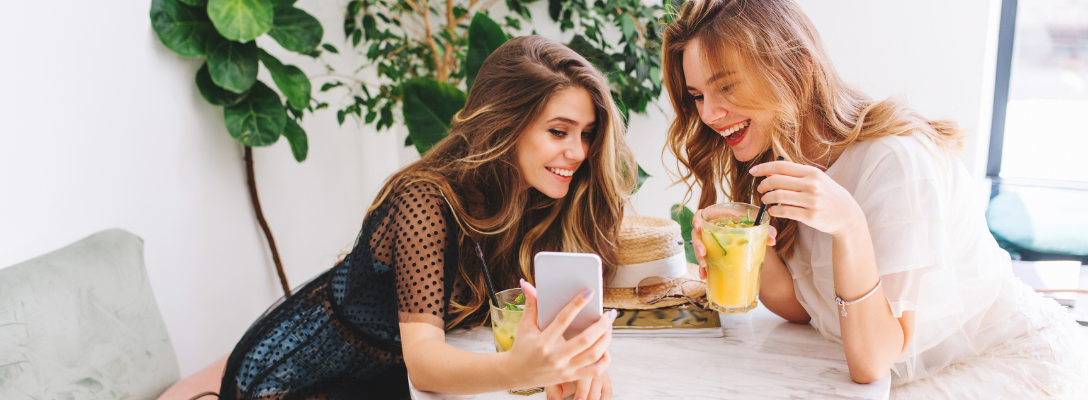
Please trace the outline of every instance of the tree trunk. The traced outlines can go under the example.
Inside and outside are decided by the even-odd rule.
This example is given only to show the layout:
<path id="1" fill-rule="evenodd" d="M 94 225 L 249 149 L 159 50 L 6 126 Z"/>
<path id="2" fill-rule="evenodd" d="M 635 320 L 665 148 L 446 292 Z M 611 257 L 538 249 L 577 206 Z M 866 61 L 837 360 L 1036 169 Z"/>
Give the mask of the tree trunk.
<path id="1" fill-rule="evenodd" d="M 247 181 L 251 202 L 258 221 L 268 242 L 276 269 L 285 297 L 290 297 L 291 293 L 272 233 L 264 217 L 260 204 L 255 181 L 252 154 L 252 148 L 248 146 L 244 146 L 244 157 L 247 177 Z"/>

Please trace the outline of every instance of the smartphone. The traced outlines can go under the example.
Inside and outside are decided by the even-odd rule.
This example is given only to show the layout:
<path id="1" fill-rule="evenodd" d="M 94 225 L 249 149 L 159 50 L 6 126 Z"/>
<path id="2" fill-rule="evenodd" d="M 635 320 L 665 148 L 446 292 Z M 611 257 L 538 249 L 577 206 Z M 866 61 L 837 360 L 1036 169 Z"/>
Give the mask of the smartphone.
<path id="1" fill-rule="evenodd" d="M 602 287 L 602 262 L 598 255 L 590 253 L 538 252 L 534 258 L 538 312 L 537 323 L 541 330 L 546 329 L 565 306 L 586 289 L 594 289 L 589 303 L 581 310 L 563 334 L 566 339 L 572 338 L 600 319 L 603 314 Z"/>

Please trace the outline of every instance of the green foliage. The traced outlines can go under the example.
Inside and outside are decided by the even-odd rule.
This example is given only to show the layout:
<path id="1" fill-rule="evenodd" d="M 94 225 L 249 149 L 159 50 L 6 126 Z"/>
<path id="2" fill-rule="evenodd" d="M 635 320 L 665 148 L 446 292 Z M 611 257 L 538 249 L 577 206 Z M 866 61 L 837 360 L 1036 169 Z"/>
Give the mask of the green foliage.
<path id="1" fill-rule="evenodd" d="M 273 6 L 267 0 L 209 0 L 207 6 L 208 15 L 220 35 L 233 41 L 248 42 L 267 32 L 273 26 Z"/>
<path id="2" fill-rule="evenodd" d="M 285 125 L 286 113 L 278 95 L 271 89 L 262 83 L 257 81 L 253 86 L 246 98 L 237 104 L 224 108 L 224 120 L 229 134 L 236 140 L 244 145 L 253 147 L 270 145 L 276 142 L 283 131 Z"/>
<path id="3" fill-rule="evenodd" d="M 571 0 L 567 1 L 549 0 L 549 16 L 560 25 L 562 31 L 574 31 L 575 37 L 568 45 L 592 62 L 608 77 L 613 96 L 626 118 L 632 110 L 636 113 L 645 113 L 648 105 L 661 93 L 661 38 L 658 32 L 658 22 L 665 14 L 665 6 L 644 6 L 640 0 Z M 615 47 L 605 39 L 605 33 L 614 31 L 617 27 L 621 35 Z"/>
<path id="4" fill-rule="evenodd" d="M 189 7 L 175 0 L 153 0 L 150 13 L 153 28 L 164 45 L 180 55 L 188 57 L 199 57 L 205 55 L 205 41 L 211 35 L 215 35 L 215 31 L 206 13 L 203 9 Z"/>
<path id="5" fill-rule="evenodd" d="M 466 90 L 471 90 L 472 85 L 479 70 L 483 63 L 490 54 L 508 40 L 507 35 L 503 32 L 501 27 L 486 15 L 482 13 L 477 13 L 473 18 L 472 22 L 469 29 L 469 43 L 467 55 L 465 61 L 467 72 Z"/>
<path id="6" fill-rule="evenodd" d="M 321 41 L 323 34 L 323 28 L 315 17 L 299 9 L 292 7 L 281 7 L 275 9 L 273 24 L 267 34 L 288 50 L 299 53 L 306 53 L 314 51 Z"/>
<path id="7" fill-rule="evenodd" d="M 304 11 L 293 7 L 295 0 L 152 0 L 150 15 L 153 29 L 166 47 L 181 55 L 189 57 L 205 57 L 205 65 L 196 73 L 195 82 L 202 97 L 211 104 L 224 107 L 224 122 L 231 137 L 245 146 L 267 146 L 276 142 L 281 135 L 289 141 L 293 156 L 299 162 L 305 160 L 308 152 L 307 135 L 299 124 L 305 112 L 328 107 L 328 103 L 318 103 L 311 98 L 311 82 L 301 69 L 293 65 L 287 65 L 256 45 L 253 39 L 266 33 L 287 50 L 314 57 L 321 55 L 318 48 L 324 31 L 318 20 Z M 280 96 L 267 85 L 257 80 L 258 64 L 263 64 L 286 99 L 286 107 Z"/>
<path id="8" fill-rule="evenodd" d="M 206 60 L 212 80 L 218 86 L 236 93 L 244 93 L 256 82 L 258 70 L 258 50 L 255 42 L 242 43 L 227 40 L 218 36 L 212 36 L 207 40 L 206 55 Z"/>
<path id="9" fill-rule="evenodd" d="M 346 105 L 337 116 L 355 115 L 367 124 L 374 123 L 378 129 L 391 126 L 393 122 L 383 117 L 393 115 L 385 110 L 404 105 L 406 116 L 409 112 L 401 85 L 412 79 L 427 78 L 469 91 L 483 59 L 508 38 L 521 35 L 522 22 L 530 22 L 532 17 L 528 4 L 537 0 L 506 0 L 505 4 L 512 14 L 501 25 L 491 19 L 484 7 L 492 2 L 451 0 L 449 8 L 432 5 L 424 11 L 421 2 L 398 0 L 354 0 L 348 4 L 343 27 L 351 48 L 367 60 L 356 72 L 373 66 L 378 82 L 341 80 L 342 87 L 363 101 Z M 664 12 L 663 6 L 644 6 L 639 0 L 569 1 L 549 0 L 549 15 L 565 31 L 574 31 L 574 38 L 568 45 L 591 61 L 608 77 L 612 93 L 625 117 L 632 111 L 642 114 L 661 91 L 660 42 L 656 24 Z M 430 142 L 430 136 L 416 141 L 415 135 L 432 135 L 433 131 L 418 134 L 409 127 L 409 142 L 421 149 L 418 142 Z M 605 40 L 606 30 L 610 36 L 615 32 L 620 39 L 615 45 Z M 429 98 L 431 104 L 448 100 L 444 98 Z"/>
<path id="10" fill-rule="evenodd" d="M 234 93 L 217 86 L 212 80 L 209 71 L 207 63 L 205 63 L 196 75 L 196 84 L 203 98 L 208 102 L 214 105 L 224 106 L 228 106 L 236 104 L 242 100 L 248 93 L 248 91 L 241 94 Z"/>
<path id="11" fill-rule="evenodd" d="M 671 209 L 670 215 L 672 219 L 680 224 L 681 228 L 682 237 L 685 243 L 685 252 L 688 263 L 698 264 L 692 243 L 690 245 L 694 214 L 688 207 L 678 204 L 674 204 Z"/>
<path id="12" fill-rule="evenodd" d="M 262 64 L 268 69 L 273 80 L 277 86 L 287 99 L 288 105 L 296 110 L 305 110 L 310 101 L 311 85 L 309 80 L 305 75 L 298 67 L 291 65 L 284 65 L 277 59 L 263 50 L 259 50 L 259 58 Z"/>
<path id="13" fill-rule="evenodd" d="M 283 132 L 283 136 L 288 140 L 294 157 L 300 163 L 306 159 L 308 151 L 308 145 L 307 138 L 303 129 L 292 118 L 287 118 L 285 121 L 285 126 Z"/>
<path id="14" fill-rule="evenodd" d="M 350 74 L 339 73 L 325 61 L 330 79 L 322 83 L 321 91 L 344 91 L 346 102 L 336 111 L 338 122 L 343 124 L 349 116 L 382 130 L 395 124 L 394 110 L 400 106 L 410 135 L 406 145 L 414 145 L 422 154 L 445 136 L 453 114 L 462 107 L 482 62 L 508 38 L 522 34 L 522 23 L 531 21 L 530 0 L 504 0 L 511 14 L 500 24 L 491 19 L 486 8 L 495 2 L 467 0 L 429 4 L 425 10 L 419 1 L 392 0 L 353 0 L 348 3 L 343 28 L 349 49 L 367 60 Z M 199 92 L 210 104 L 223 106 L 229 134 L 247 147 L 273 144 L 281 134 L 289 139 L 296 160 L 304 160 L 307 149 L 305 132 L 297 124 L 306 112 L 329 107 L 311 98 L 311 82 L 299 68 L 285 64 L 255 45 L 254 39 L 266 33 L 287 50 L 319 59 L 323 53 L 340 54 L 341 50 L 329 43 L 321 43 L 324 29 L 316 18 L 293 6 L 295 0 L 152 0 L 151 17 L 153 28 L 164 45 L 184 57 L 206 57 L 206 64 L 195 76 Z M 569 45 L 604 72 L 623 115 L 645 112 L 648 104 L 661 93 L 660 42 L 655 23 L 664 11 L 661 6 L 644 6 L 639 0 L 549 1 L 548 14 L 563 30 L 575 33 Z M 273 89 L 257 80 L 257 70 L 262 63 L 286 100 L 285 104 Z M 377 83 L 353 78 L 369 67 L 376 73 Z M 638 167 L 639 187 L 649 175 Z M 605 40 L 605 34 L 620 38 L 615 44 Z"/>
<path id="15" fill-rule="evenodd" d="M 647 178 L 652 177 L 646 171 L 645 172 L 639 164 L 637 167 L 637 184 L 636 191 L 641 188 L 641 187 Z"/>
<path id="16" fill-rule="evenodd" d="M 410 138 L 419 152 L 423 154 L 444 137 L 449 128 L 453 115 L 463 108 L 467 98 L 466 94 L 451 84 L 427 78 L 414 78 L 403 83 L 404 113 L 405 123 L 411 133 Z"/>

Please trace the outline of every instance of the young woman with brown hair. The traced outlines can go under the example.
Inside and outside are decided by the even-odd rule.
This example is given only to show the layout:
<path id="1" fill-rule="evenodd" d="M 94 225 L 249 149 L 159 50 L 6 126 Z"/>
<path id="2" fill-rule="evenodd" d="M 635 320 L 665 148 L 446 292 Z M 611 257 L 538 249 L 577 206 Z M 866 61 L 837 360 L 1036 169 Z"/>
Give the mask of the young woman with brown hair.
<path id="1" fill-rule="evenodd" d="M 1078 326 L 1055 302 L 1042 298 L 1012 276 L 1008 254 L 1000 249 L 989 232 L 973 191 L 976 186 L 955 152 L 962 146 L 962 132 L 950 121 L 930 121 L 902 103 L 891 100 L 878 101 L 847 85 L 836 73 L 811 22 L 792 0 L 708 0 L 685 3 L 665 32 L 663 62 L 666 86 L 676 115 L 668 134 L 668 147 L 686 169 L 683 181 L 701 187 L 700 209 L 717 202 L 720 189 L 732 201 L 766 204 L 774 228 L 763 267 L 760 303 L 789 321 L 812 324 L 827 338 L 842 342 L 852 380 L 868 383 L 892 374 L 893 397 L 1001 398 L 1070 397 L 1086 392 L 1088 352 Z M 693 241 L 702 266 L 705 253 L 696 218 Z"/>
<path id="2" fill-rule="evenodd" d="M 227 360 L 220 399 L 330 399 L 407 397 L 407 375 L 419 390 L 466 394 L 546 385 L 549 397 L 610 398 L 611 386 L 608 376 L 611 313 L 571 341 L 562 340 L 562 319 L 568 319 L 589 301 L 584 296 L 573 300 L 548 330 L 540 331 L 535 322 L 535 289 L 523 280 L 532 280 L 531 256 L 540 250 L 599 253 L 607 271 L 616 264 L 615 244 L 625 203 L 634 183 L 627 167 L 635 165 L 605 78 L 590 63 L 567 47 L 537 36 L 514 38 L 495 51 L 482 66 L 463 109 L 455 116 L 447 137 L 416 162 L 395 173 L 384 185 L 367 214 L 354 249 L 336 266 L 309 282 L 267 312 L 247 332 Z M 512 349 L 503 353 L 476 354 L 444 344 L 444 333 L 452 328 L 483 325 L 487 319 L 488 296 L 480 261 L 474 253 L 474 243 L 481 245 L 496 291 L 522 285 L 529 299 Z"/>

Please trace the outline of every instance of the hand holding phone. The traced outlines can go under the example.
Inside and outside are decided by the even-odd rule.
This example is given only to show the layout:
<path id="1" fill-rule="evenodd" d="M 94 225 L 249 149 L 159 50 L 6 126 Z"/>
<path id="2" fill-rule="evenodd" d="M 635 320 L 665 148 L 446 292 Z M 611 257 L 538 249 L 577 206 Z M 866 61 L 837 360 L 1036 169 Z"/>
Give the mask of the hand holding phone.
<path id="1" fill-rule="evenodd" d="M 614 311 L 609 312 L 569 340 L 563 338 L 563 333 L 567 331 L 572 321 L 591 301 L 593 294 L 588 289 L 575 295 L 557 314 L 547 329 L 540 329 L 536 322 L 538 318 L 538 304 L 537 288 L 523 280 L 521 286 L 526 297 L 525 308 L 514 343 L 509 351 L 500 354 L 510 358 L 509 362 L 523 380 L 514 385 L 518 387 L 550 386 L 600 376 L 610 364 L 611 358 L 607 351 L 612 338 L 611 325 L 617 315 Z"/>
<path id="2" fill-rule="evenodd" d="M 540 295 L 539 300 L 538 325 L 542 330 L 546 330 L 562 309 L 576 297 L 588 290 L 592 291 L 587 305 L 579 311 L 563 335 L 565 339 L 570 339 L 601 318 L 603 312 L 602 287 L 602 266 L 600 258 L 596 254 L 584 253 L 538 252 L 534 258 L 536 287 Z"/>

